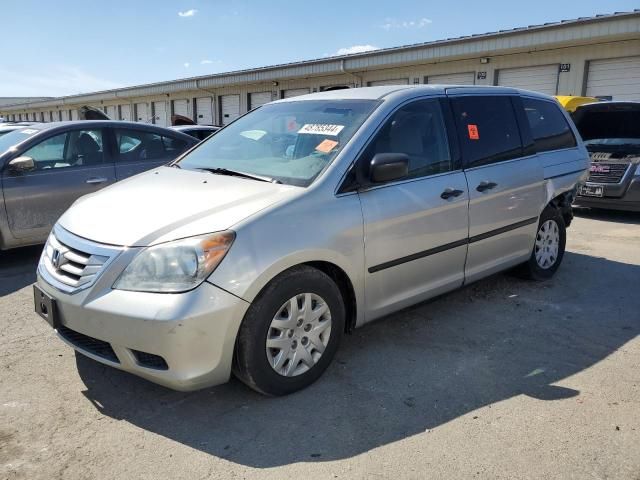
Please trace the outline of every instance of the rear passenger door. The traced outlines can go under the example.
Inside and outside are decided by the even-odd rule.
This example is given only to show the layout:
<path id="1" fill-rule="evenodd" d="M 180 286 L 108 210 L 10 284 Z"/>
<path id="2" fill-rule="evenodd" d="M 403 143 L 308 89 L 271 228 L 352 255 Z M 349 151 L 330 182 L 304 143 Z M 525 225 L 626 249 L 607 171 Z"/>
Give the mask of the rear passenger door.
<path id="1" fill-rule="evenodd" d="M 366 179 L 371 159 L 377 153 L 405 153 L 409 158 L 409 177 L 402 180 L 365 187 L 359 191 L 364 221 L 365 255 L 365 282 L 366 316 L 370 320 L 416 302 L 458 287 L 463 283 L 468 231 L 468 197 L 466 180 L 460 167 L 457 143 L 449 141 L 446 126 L 453 123 L 446 99 L 431 99 L 411 101 L 396 110 L 382 126 L 358 161 Z"/>
<path id="2" fill-rule="evenodd" d="M 540 212 L 545 198 L 543 168 L 534 150 L 532 140 L 519 97 L 508 95 L 462 95 L 450 97 L 458 132 L 469 191 L 469 244 L 465 272 L 466 281 L 470 282 L 526 260 L 532 252 Z"/>
<path id="3" fill-rule="evenodd" d="M 150 131 L 131 128 L 113 128 L 114 154 L 117 180 L 121 180 L 145 171 L 165 164 L 174 159 L 188 148 L 188 141 Z"/>

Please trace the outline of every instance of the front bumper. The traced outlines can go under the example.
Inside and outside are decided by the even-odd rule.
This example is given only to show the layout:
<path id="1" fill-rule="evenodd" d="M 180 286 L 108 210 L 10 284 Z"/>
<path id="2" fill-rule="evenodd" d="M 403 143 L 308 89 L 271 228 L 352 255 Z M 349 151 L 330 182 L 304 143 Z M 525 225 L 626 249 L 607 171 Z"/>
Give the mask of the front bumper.
<path id="1" fill-rule="evenodd" d="M 97 361 L 134 374 L 172 389 L 183 391 L 194 390 L 227 382 L 230 376 L 234 346 L 239 327 L 249 303 L 207 282 L 192 291 L 180 294 L 162 294 L 124 291 L 107 289 L 96 292 L 92 289 L 68 295 L 50 285 L 38 274 L 37 286 L 55 299 L 57 316 L 62 326 L 57 332 L 60 338 L 81 353 Z M 109 355 L 105 355 L 103 350 L 92 348 L 92 345 L 110 346 Z M 147 359 L 160 357 L 167 363 L 153 363 Z"/>
<path id="2" fill-rule="evenodd" d="M 589 182 L 590 185 L 601 185 L 605 187 L 604 192 L 605 196 L 601 197 L 592 197 L 577 195 L 574 200 L 573 206 L 632 211 L 640 211 L 640 177 L 636 176 L 632 178 L 622 196 L 607 196 L 608 190 L 612 185 L 593 183 Z"/>

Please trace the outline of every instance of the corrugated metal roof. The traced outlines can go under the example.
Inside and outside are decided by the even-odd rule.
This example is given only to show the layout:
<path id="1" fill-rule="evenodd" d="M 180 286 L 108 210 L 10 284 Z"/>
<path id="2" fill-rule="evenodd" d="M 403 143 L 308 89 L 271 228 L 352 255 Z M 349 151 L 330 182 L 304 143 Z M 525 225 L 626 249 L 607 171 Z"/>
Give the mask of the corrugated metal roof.
<path id="1" fill-rule="evenodd" d="M 3 106 L 14 110 L 86 103 L 123 98 L 130 98 L 205 88 L 279 80 L 288 78 L 317 76 L 348 71 L 361 71 L 404 63 L 415 63 L 432 61 L 438 59 L 526 47 L 533 49 L 546 44 L 592 39 L 601 36 L 612 36 L 617 34 L 640 33 L 640 8 L 629 12 L 618 12 L 579 18 L 458 37 L 381 49 L 368 52 L 314 59 L 222 73 L 154 83 L 91 93 L 59 97 L 45 101 Z M 615 29 L 605 25 L 601 30 L 584 28 L 588 25 L 612 21 L 622 21 Z M 566 35 L 548 36 L 549 29 L 565 29 Z"/>

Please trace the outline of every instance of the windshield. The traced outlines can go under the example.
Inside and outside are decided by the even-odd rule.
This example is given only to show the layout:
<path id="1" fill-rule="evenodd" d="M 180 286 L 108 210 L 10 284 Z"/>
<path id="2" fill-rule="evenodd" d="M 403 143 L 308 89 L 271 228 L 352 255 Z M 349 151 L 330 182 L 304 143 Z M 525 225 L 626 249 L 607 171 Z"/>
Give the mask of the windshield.
<path id="1" fill-rule="evenodd" d="M 343 100 L 319 101 L 312 100 L 280 103 L 264 106 L 246 115 L 211 137 L 179 162 L 180 168 L 195 169 L 227 169 L 271 178 L 284 184 L 308 186 L 336 156 L 379 103 L 372 100 Z"/>
<path id="2" fill-rule="evenodd" d="M 39 130 L 26 127 L 23 129 L 10 131 L 0 136 L 0 154 L 2 154 L 8 150 L 8 149 L 30 137 L 32 135 L 39 132 Z"/>

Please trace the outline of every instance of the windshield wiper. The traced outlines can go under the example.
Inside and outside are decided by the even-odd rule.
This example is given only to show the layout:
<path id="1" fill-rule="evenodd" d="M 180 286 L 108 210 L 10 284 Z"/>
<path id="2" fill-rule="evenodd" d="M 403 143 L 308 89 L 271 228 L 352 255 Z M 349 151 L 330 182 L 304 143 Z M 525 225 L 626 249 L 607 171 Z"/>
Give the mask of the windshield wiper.
<path id="1" fill-rule="evenodd" d="M 277 180 L 267 176 L 256 175 L 224 168 L 206 168 L 200 167 L 199 170 L 207 171 L 214 174 L 233 176 L 252 179 L 260 181 L 268 182 L 273 183 L 282 183 Z"/>

